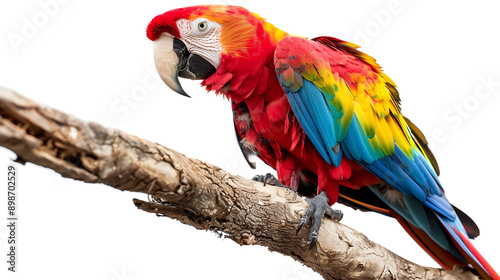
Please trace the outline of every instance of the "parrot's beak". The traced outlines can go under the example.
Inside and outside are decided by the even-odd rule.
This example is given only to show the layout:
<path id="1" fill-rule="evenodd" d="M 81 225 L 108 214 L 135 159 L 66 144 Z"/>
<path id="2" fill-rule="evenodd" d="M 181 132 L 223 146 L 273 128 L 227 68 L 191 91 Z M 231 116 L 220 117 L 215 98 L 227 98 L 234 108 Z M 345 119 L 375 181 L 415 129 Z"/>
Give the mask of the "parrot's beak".
<path id="1" fill-rule="evenodd" d="M 183 89 L 179 81 L 178 77 L 193 79 L 206 79 L 216 71 L 215 67 L 210 63 L 199 55 L 190 53 L 183 42 L 167 33 L 162 33 L 160 37 L 154 41 L 154 59 L 156 68 L 161 78 L 170 89 L 184 96 L 190 97 Z"/>
<path id="2" fill-rule="evenodd" d="M 182 95 L 188 97 L 190 96 L 186 94 L 181 85 L 178 78 L 178 66 L 180 61 L 179 58 L 174 50 L 174 38 L 167 33 L 163 33 L 154 43 L 154 50 L 153 48 L 154 56 L 155 66 L 161 78 L 169 88 Z"/>

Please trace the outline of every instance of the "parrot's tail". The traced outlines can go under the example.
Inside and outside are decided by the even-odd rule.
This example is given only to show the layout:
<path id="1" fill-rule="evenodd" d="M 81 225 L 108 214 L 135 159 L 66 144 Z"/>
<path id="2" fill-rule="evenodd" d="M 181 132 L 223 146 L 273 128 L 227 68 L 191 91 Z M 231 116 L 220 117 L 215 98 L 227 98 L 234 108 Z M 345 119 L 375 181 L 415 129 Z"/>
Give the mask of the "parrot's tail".
<path id="1" fill-rule="evenodd" d="M 472 244 L 464 231 L 459 219 L 453 222 L 440 217 L 436 214 L 433 215 L 435 220 L 439 221 L 443 232 L 446 232 L 444 244 L 447 249 L 443 248 L 443 240 L 441 233 L 436 234 L 435 227 L 432 232 L 432 236 L 422 229 L 412 224 L 393 209 L 391 213 L 398 221 L 413 239 L 439 264 L 445 269 L 449 270 L 453 269 L 454 265 L 458 265 L 466 267 L 470 267 L 470 265 L 485 279 L 500 280 L 500 276 L 497 273 Z M 434 239 L 438 239 L 441 245 L 437 243 Z"/>
<path id="2" fill-rule="evenodd" d="M 456 265 L 475 269 L 482 278 L 489 280 L 500 280 L 500 276 L 473 246 L 469 238 L 476 238 L 479 234 L 479 229 L 470 217 L 459 209 L 451 205 L 453 215 L 445 217 L 429 208 L 414 198 L 401 193 L 399 199 L 394 199 L 384 193 L 384 188 L 375 186 L 369 188 L 379 199 L 385 202 L 389 215 L 397 219 L 398 221 L 412 238 L 439 264 L 446 270 L 451 270 Z M 376 210 L 368 208 L 369 210 L 376 211 Z"/>

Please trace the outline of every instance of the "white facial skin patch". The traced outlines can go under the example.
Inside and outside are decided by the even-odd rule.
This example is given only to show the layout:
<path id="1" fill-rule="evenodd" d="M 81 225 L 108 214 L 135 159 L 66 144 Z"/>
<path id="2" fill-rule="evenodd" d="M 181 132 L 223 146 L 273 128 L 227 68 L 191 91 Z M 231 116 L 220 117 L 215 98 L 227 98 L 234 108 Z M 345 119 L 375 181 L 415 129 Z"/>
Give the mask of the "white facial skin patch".
<path id="1" fill-rule="evenodd" d="M 220 63 L 222 48 L 220 41 L 221 31 L 221 25 L 203 18 L 199 18 L 192 21 L 181 19 L 177 20 L 177 25 L 181 39 L 185 44 L 190 53 L 199 55 L 205 59 L 217 69 Z"/>

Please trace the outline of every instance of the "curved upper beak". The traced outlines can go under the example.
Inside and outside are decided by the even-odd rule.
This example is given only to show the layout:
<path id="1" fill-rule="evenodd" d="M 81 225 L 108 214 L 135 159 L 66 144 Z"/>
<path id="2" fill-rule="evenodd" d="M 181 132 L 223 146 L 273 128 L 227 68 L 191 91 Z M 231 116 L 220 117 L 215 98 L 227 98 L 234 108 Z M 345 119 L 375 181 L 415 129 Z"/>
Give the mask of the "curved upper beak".
<path id="1" fill-rule="evenodd" d="M 154 55 L 155 66 L 161 78 L 169 88 L 182 95 L 188 97 L 190 97 L 183 89 L 179 81 L 178 76 L 179 71 L 178 66 L 180 61 L 179 58 L 174 50 L 174 37 L 166 33 L 162 33 L 158 39 L 154 41 L 154 45 L 153 49 Z"/>
<path id="2" fill-rule="evenodd" d="M 179 76 L 184 78 L 195 79 L 206 79 L 216 71 L 216 68 L 209 62 L 201 56 L 197 54 L 193 54 L 189 52 L 185 44 L 181 40 L 174 37 L 167 33 L 162 33 L 159 38 L 154 41 L 154 59 L 156 68 L 161 78 L 169 88 L 182 95 L 188 97 L 190 97 L 183 89 L 179 81 Z"/>

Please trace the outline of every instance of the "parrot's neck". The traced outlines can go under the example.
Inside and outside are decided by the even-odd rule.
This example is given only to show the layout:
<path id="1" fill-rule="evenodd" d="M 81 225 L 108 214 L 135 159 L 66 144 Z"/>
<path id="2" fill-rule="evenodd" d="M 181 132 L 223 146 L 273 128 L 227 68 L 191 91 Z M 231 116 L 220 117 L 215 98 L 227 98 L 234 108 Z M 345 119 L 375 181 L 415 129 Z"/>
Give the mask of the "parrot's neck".
<path id="1" fill-rule="evenodd" d="M 262 18 L 257 31 L 257 43 L 248 48 L 248 54 L 243 57 L 239 57 L 222 53 L 221 62 L 216 72 L 210 77 L 202 82 L 202 85 L 206 87 L 208 91 L 213 90 L 218 94 L 221 94 L 237 103 L 240 103 L 250 98 L 254 98 L 257 96 L 263 97 L 264 93 L 269 87 L 268 83 L 274 83 L 277 81 L 274 67 L 274 52 L 279 41 L 288 36 L 288 34 L 263 19 Z"/>
<path id="2" fill-rule="evenodd" d="M 262 22 L 262 26 L 265 32 L 268 34 L 271 41 L 276 48 L 277 43 L 280 41 L 284 38 L 288 36 L 289 36 L 289 34 L 282 30 L 276 27 L 272 24 L 264 20 Z"/>

